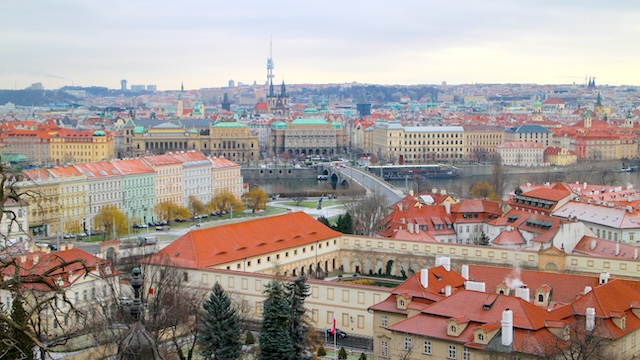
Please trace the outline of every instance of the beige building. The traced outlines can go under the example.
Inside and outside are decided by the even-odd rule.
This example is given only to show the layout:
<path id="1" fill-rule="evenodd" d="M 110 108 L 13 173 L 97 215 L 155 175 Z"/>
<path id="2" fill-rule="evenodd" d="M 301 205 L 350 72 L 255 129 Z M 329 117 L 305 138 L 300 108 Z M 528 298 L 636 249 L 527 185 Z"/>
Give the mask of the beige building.
<path id="1" fill-rule="evenodd" d="M 170 154 L 165 154 L 161 155 L 144 156 L 142 159 L 156 172 L 155 180 L 155 191 L 156 205 L 168 201 L 179 205 L 183 205 L 183 194 L 182 161 L 178 159 Z"/>
<path id="2" fill-rule="evenodd" d="M 280 155 L 284 153 L 294 157 L 305 155 L 332 156 L 346 152 L 348 147 L 348 137 L 341 123 L 328 121 L 319 115 L 319 111 L 314 108 L 307 108 L 302 116 L 288 123 L 283 121 L 277 121 L 271 124 L 271 129 L 269 151 L 272 156 Z"/>
<path id="3" fill-rule="evenodd" d="M 0 248 L 4 248 L 19 242 L 23 242 L 30 238 L 29 232 L 28 211 L 27 203 L 23 202 L 16 202 L 8 198 L 3 205 L 3 211 L 4 211 L 0 225 Z"/>
<path id="4" fill-rule="evenodd" d="M 472 161 L 489 161 L 495 153 L 498 146 L 504 143 L 504 132 L 500 127 L 485 125 L 464 125 L 464 159 Z"/>
<path id="5" fill-rule="evenodd" d="M 33 236 L 48 236 L 57 233 L 62 230 L 59 213 L 60 211 L 60 179 L 53 176 L 45 168 L 33 168 L 35 169 L 23 170 L 24 179 L 15 185 L 20 191 L 35 194 L 27 199 L 29 215 L 29 233 Z"/>
<path id="6" fill-rule="evenodd" d="M 247 125 L 234 121 L 220 121 L 205 129 L 189 128 L 178 121 L 171 121 L 151 127 L 147 129 L 141 126 L 136 126 L 132 131 L 131 140 L 132 156 L 138 156 L 160 154 L 177 151 L 198 150 L 209 156 L 224 157 L 241 164 L 248 163 L 259 159 L 258 135 L 252 135 Z"/>
<path id="7" fill-rule="evenodd" d="M 401 125 L 398 121 L 391 122 L 378 122 L 373 130 L 372 141 L 373 153 L 377 155 L 382 162 L 388 162 L 397 163 L 401 161 L 407 164 L 420 164 L 463 160 L 465 153 L 465 139 L 463 126 L 416 126 L 409 127 Z"/>
<path id="8" fill-rule="evenodd" d="M 234 195 L 238 199 L 240 199 L 243 193 L 243 178 L 241 174 L 241 166 L 234 162 L 224 158 L 215 158 L 208 158 L 211 163 L 211 178 L 212 182 L 211 187 L 213 196 L 224 191 L 228 191 Z"/>
<path id="9" fill-rule="evenodd" d="M 500 156 L 503 165 L 512 166 L 520 166 L 525 167 L 540 166 L 544 165 L 544 147 L 536 142 L 515 141 L 513 142 L 506 142 L 497 147 L 496 151 Z"/>

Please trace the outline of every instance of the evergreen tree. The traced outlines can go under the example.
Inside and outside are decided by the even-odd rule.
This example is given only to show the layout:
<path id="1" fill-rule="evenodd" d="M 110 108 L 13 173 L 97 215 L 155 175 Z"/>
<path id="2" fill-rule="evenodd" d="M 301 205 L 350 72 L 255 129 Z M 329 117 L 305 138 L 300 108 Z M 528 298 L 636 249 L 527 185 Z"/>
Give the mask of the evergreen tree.
<path id="1" fill-rule="evenodd" d="M 201 329 L 198 333 L 198 342 L 201 347 L 201 353 L 206 359 L 223 360 L 233 360 L 239 358 L 241 349 L 239 319 L 235 309 L 232 305 L 231 300 L 219 283 L 215 283 L 210 296 L 203 304 L 204 311 L 202 315 Z"/>
<path id="2" fill-rule="evenodd" d="M 478 243 L 479 245 L 488 246 L 490 243 L 490 239 L 488 235 L 483 231 L 481 231 L 480 238 L 479 236 Z"/>
<path id="3" fill-rule="evenodd" d="M 331 225 L 329 221 L 326 217 L 322 216 L 321 216 L 317 218 L 318 221 L 331 228 Z"/>
<path id="4" fill-rule="evenodd" d="M 10 334 L 11 345 L 6 349 L 5 358 L 10 359 L 33 360 L 33 349 L 35 345 L 32 339 L 28 336 L 27 331 L 29 331 L 27 325 L 28 320 L 24 305 L 24 300 L 19 292 L 14 293 L 12 308 L 11 319 L 21 328 L 11 328 L 9 332 Z"/>
<path id="5" fill-rule="evenodd" d="M 363 352 L 362 352 L 359 358 L 359 360 L 367 360 L 367 355 Z"/>
<path id="6" fill-rule="evenodd" d="M 353 219 L 350 213 L 348 212 L 347 212 L 343 215 L 339 216 L 339 217 L 337 221 L 337 230 L 343 233 L 344 234 L 352 234 L 354 233 L 353 228 Z"/>
<path id="7" fill-rule="evenodd" d="M 344 347 L 341 347 L 338 353 L 338 359 L 347 359 L 347 355 L 348 355 Z"/>
<path id="8" fill-rule="evenodd" d="M 247 345 L 251 345 L 255 344 L 255 338 L 251 330 L 247 330 L 245 337 L 245 344 Z"/>
<path id="9" fill-rule="evenodd" d="M 304 301 L 310 294 L 308 285 L 304 277 L 297 277 L 294 281 L 287 284 L 287 297 L 290 303 L 290 321 L 291 339 L 294 350 L 294 358 L 304 360 L 311 359 L 311 357 L 307 350 L 308 346 L 306 336 L 307 332 L 311 330 L 311 327 L 306 320 L 305 315 L 306 310 L 304 306 Z"/>
<path id="10" fill-rule="evenodd" d="M 291 313 L 290 304 L 286 297 L 286 293 L 283 284 L 277 280 L 271 282 L 266 286 L 265 293 L 268 296 L 264 302 L 262 324 L 259 337 L 260 355 L 260 360 L 295 360 L 293 345 L 290 330 L 290 315 Z"/>

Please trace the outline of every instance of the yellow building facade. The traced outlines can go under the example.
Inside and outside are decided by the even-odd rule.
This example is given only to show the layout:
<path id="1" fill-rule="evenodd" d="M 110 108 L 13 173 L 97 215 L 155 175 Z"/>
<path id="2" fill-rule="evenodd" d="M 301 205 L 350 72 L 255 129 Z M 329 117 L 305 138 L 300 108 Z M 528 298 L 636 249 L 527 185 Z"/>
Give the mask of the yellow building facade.
<path id="1" fill-rule="evenodd" d="M 51 133 L 50 144 L 50 156 L 55 164 L 71 164 L 81 162 L 89 162 L 113 159 L 115 155 L 114 140 L 113 135 L 102 130 L 94 131 L 78 131 L 66 129 L 61 129 Z"/>

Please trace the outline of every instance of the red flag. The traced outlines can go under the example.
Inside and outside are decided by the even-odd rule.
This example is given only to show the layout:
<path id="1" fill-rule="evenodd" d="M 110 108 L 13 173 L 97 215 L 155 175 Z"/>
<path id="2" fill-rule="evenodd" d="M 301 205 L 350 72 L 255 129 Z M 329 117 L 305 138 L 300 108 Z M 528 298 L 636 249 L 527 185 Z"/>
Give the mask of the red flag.
<path id="1" fill-rule="evenodd" d="M 335 334 L 336 330 L 336 320 L 335 315 L 333 318 L 331 330 L 330 332 L 332 335 Z"/>

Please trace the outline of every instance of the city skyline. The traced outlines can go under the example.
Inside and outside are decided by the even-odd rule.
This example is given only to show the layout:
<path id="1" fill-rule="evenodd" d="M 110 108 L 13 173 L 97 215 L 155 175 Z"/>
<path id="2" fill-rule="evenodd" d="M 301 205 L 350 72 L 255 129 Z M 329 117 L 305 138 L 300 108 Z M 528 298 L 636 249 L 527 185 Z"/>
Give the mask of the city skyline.
<path id="1" fill-rule="evenodd" d="M 591 1 L 538 2 L 534 5 L 504 0 L 467 3 L 460 1 L 444 3 L 431 1 L 413 2 L 341 2 L 333 1 L 302 3 L 290 1 L 211 4 L 203 1 L 171 2 L 133 2 L 88 3 L 75 1 L 9 2 L 0 5 L 0 43 L 6 54 L 0 67 L 0 89 L 22 89 L 41 81 L 47 90 L 68 85 L 119 88 L 121 79 L 127 79 L 129 84 L 156 84 L 159 90 L 177 90 L 183 81 L 186 89 L 227 86 L 229 79 L 248 84 L 266 82 L 270 40 L 273 38 L 274 82 L 305 83 L 440 84 L 498 83 L 583 84 L 585 77 L 595 77 L 598 84 L 640 85 L 640 73 L 636 69 L 640 51 L 633 46 L 633 40 L 640 37 L 640 3 L 621 1 L 613 4 Z"/>

